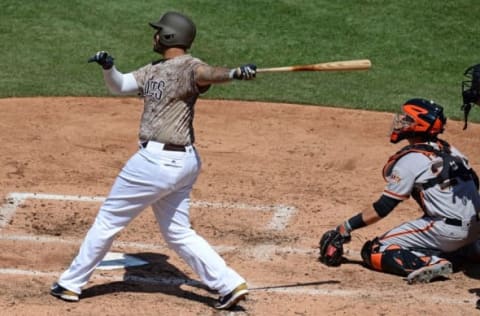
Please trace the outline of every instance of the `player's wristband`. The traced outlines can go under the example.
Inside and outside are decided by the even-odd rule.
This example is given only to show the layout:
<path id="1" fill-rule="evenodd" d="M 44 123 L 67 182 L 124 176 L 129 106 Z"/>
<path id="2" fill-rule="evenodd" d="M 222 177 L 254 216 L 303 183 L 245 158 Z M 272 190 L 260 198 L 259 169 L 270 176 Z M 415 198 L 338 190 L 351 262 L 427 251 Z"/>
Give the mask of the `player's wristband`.
<path id="1" fill-rule="evenodd" d="M 345 227 L 348 232 L 350 232 L 356 229 L 358 229 L 367 226 L 362 217 L 362 213 L 358 213 L 358 214 L 352 217 L 345 222 Z"/>

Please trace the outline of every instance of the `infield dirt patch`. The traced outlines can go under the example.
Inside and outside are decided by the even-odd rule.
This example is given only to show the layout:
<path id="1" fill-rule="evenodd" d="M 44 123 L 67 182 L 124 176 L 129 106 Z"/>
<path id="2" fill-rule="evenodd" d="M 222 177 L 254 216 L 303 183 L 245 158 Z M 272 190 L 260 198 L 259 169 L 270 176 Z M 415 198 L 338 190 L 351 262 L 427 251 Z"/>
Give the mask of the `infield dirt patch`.
<path id="1" fill-rule="evenodd" d="M 251 285 L 250 296 L 233 311 L 215 311 L 212 305 L 217 296 L 200 284 L 197 277 L 163 242 L 152 213 L 148 208 L 120 234 L 111 250 L 128 254 L 149 261 L 148 265 L 116 270 L 97 270 L 78 303 L 66 303 L 50 296 L 49 287 L 72 260 L 100 205 L 98 198 L 106 196 L 120 168 L 136 150 L 139 119 L 143 106 L 141 100 L 133 98 L 24 98 L 0 99 L 1 114 L 0 132 L 2 136 L 0 193 L 4 200 L 0 215 L 0 315 L 378 315 L 476 315 L 475 304 L 480 288 L 480 267 L 473 265 L 455 273 L 449 280 L 410 286 L 402 278 L 365 269 L 356 258 L 365 241 L 406 220 L 421 215 L 413 201 L 405 201 L 388 217 L 373 226 L 354 232 L 352 242 L 348 245 L 352 260 L 338 268 L 328 268 L 318 263 L 318 241 L 322 233 L 375 201 L 385 186 L 380 172 L 388 157 L 402 146 L 388 143 L 392 114 L 288 104 L 200 100 L 196 107 L 195 129 L 198 149 L 203 160 L 203 169 L 192 195 L 192 224 Z M 480 125 L 471 123 L 466 131 L 462 131 L 462 122 L 449 121 L 444 138 L 468 155 L 474 168 L 480 171 Z"/>

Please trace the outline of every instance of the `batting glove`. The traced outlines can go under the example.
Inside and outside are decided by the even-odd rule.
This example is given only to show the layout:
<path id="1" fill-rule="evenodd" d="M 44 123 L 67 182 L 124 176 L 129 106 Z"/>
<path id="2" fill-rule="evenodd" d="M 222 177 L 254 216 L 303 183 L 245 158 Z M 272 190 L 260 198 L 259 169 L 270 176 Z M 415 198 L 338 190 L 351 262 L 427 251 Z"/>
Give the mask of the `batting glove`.
<path id="1" fill-rule="evenodd" d="M 107 70 L 112 68 L 114 64 L 114 58 L 111 56 L 105 51 L 98 51 L 95 55 L 90 58 L 89 58 L 88 62 L 96 62 L 103 67 L 103 69 Z"/>
<path id="2" fill-rule="evenodd" d="M 244 80 L 250 80 L 256 77 L 256 72 L 257 66 L 253 64 L 246 64 L 231 70 L 229 76 L 231 79 Z"/>

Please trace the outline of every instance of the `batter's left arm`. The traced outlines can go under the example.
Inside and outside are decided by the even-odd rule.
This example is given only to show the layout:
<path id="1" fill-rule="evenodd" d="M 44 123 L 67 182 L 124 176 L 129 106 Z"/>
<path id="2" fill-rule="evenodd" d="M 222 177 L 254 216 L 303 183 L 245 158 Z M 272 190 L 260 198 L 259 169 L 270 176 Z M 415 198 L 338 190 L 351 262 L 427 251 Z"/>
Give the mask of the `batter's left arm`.
<path id="1" fill-rule="evenodd" d="M 126 95 L 137 94 L 139 90 L 136 79 L 132 73 L 123 74 L 120 72 L 113 66 L 112 68 L 107 70 L 103 70 L 104 78 L 105 82 L 111 93 L 121 95 Z"/>
<path id="2" fill-rule="evenodd" d="M 116 94 L 120 94 L 125 95 L 134 94 L 138 93 L 139 88 L 136 80 L 132 73 L 123 74 L 117 70 L 114 64 L 114 58 L 108 52 L 104 51 L 99 51 L 87 61 L 90 63 L 95 62 L 100 65 L 103 69 L 103 73 L 105 82 L 111 93 Z"/>

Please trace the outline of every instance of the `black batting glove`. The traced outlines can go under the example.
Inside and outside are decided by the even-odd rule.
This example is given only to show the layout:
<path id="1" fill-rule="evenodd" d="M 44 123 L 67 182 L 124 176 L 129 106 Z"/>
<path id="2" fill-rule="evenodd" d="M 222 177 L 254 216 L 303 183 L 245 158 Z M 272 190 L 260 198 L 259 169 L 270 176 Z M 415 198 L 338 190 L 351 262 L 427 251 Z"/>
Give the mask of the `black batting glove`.
<path id="1" fill-rule="evenodd" d="M 231 79 L 244 80 L 250 80 L 256 77 L 256 72 L 257 66 L 254 64 L 247 64 L 239 67 L 235 68 L 230 71 L 230 77 Z"/>
<path id="2" fill-rule="evenodd" d="M 102 66 L 103 69 L 107 70 L 112 68 L 114 64 L 114 58 L 111 56 L 105 51 L 99 51 L 87 61 L 90 62 L 88 63 L 95 62 Z"/>

